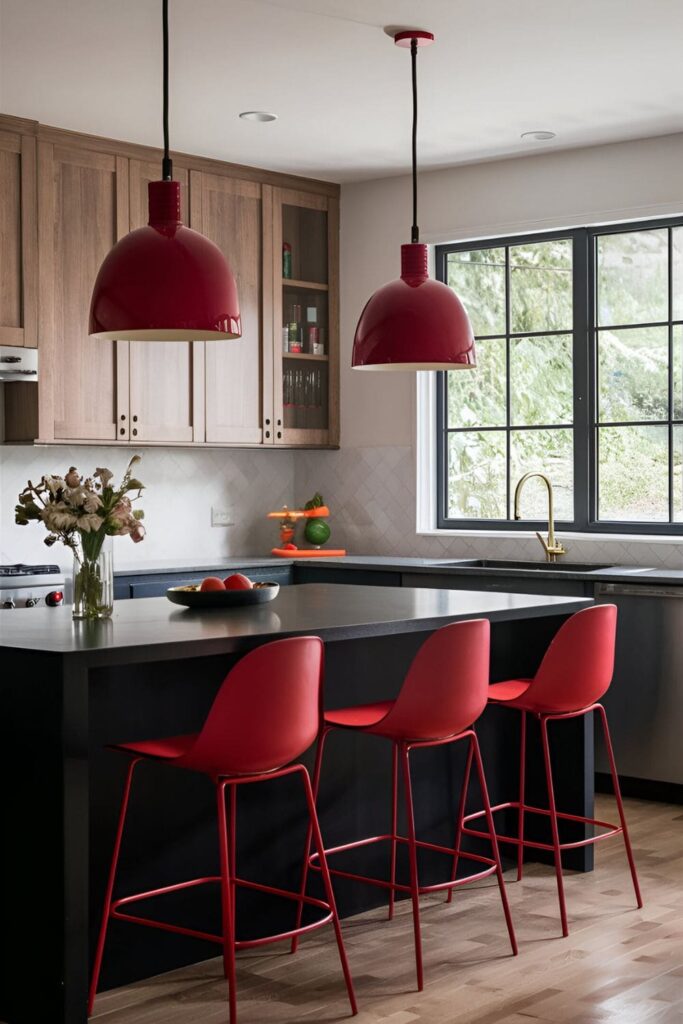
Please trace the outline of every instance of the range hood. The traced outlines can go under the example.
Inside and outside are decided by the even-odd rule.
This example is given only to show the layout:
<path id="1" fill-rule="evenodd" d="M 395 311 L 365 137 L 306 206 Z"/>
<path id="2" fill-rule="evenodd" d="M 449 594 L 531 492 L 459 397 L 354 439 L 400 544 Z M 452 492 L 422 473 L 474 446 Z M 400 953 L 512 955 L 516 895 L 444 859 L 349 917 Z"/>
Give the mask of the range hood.
<path id="1" fill-rule="evenodd" d="M 27 381 L 38 381 L 38 354 L 35 348 L 0 346 L 0 382 Z"/>

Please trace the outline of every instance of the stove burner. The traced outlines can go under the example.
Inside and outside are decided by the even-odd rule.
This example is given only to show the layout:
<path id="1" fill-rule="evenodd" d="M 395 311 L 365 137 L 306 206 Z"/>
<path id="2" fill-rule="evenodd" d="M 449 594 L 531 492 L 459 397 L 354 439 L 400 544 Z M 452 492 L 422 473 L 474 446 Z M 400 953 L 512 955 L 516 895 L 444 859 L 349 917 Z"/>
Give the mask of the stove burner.
<path id="1" fill-rule="evenodd" d="M 51 564 L 45 565 L 28 565 L 20 563 L 18 564 L 0 566 L 0 578 L 47 575 L 60 575 L 60 569 L 58 565 Z"/>

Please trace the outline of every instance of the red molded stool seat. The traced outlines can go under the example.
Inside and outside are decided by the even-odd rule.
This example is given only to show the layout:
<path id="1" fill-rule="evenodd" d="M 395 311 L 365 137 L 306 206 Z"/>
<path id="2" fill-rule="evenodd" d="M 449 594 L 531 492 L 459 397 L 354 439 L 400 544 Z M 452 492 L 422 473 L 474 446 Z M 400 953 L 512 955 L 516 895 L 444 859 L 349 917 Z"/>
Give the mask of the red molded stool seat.
<path id="1" fill-rule="evenodd" d="M 297 760 L 321 732 L 323 642 L 315 636 L 279 640 L 259 647 L 242 658 L 225 679 L 200 733 L 119 744 L 112 748 L 131 756 L 125 784 L 89 994 L 88 1014 L 92 1013 L 99 978 L 109 920 L 114 918 L 218 943 L 223 947 L 224 965 L 229 988 L 230 1023 L 236 1023 L 235 951 L 293 938 L 332 921 L 352 1012 L 358 1012 L 308 772 Z M 142 760 L 152 760 L 208 775 L 216 788 L 221 875 L 199 878 L 114 900 L 113 889 L 134 770 Z M 235 860 L 236 786 L 268 781 L 290 774 L 301 775 L 309 817 L 307 856 L 312 838 L 317 848 L 326 900 L 307 897 L 304 886 L 296 893 L 237 877 Z M 219 936 L 129 914 L 122 909 L 141 900 L 208 883 L 220 884 L 223 928 Z M 235 887 L 241 886 L 293 900 L 298 904 L 297 927 L 286 932 L 248 940 L 235 939 Z M 305 903 L 323 911 L 319 919 L 302 927 L 301 914 Z M 230 798 L 230 814 L 226 809 L 226 788 Z"/>
<path id="2" fill-rule="evenodd" d="M 510 808 L 518 810 L 518 833 L 516 837 L 498 835 L 498 840 L 518 847 L 518 881 L 523 875 L 523 852 L 525 847 L 553 851 L 563 935 L 569 935 L 562 872 L 562 851 L 592 844 L 615 835 L 622 834 L 638 907 L 643 906 L 623 805 L 606 713 L 599 701 L 610 686 L 614 665 L 617 613 L 615 605 L 596 605 L 574 614 L 563 624 L 550 645 L 533 679 L 516 679 L 492 684 L 489 688 L 489 702 L 518 710 L 521 714 L 519 799 L 494 806 L 492 812 Z M 547 723 L 580 717 L 594 711 L 598 713 L 602 725 L 619 816 L 620 825 L 558 811 L 555 803 Z M 526 726 L 528 713 L 539 719 L 549 803 L 548 808 L 531 807 L 525 800 Z M 524 827 L 526 813 L 540 814 L 550 819 L 552 844 L 536 842 L 525 838 Z M 580 841 L 560 843 L 558 819 L 606 829 Z M 464 818 L 463 834 L 480 837 L 487 835 L 471 827 L 468 823 L 489 814 L 485 809 Z"/>
<path id="3" fill-rule="evenodd" d="M 418 988 L 423 989 L 423 974 L 419 898 L 421 894 L 458 887 L 469 882 L 496 874 L 512 951 L 517 954 L 517 945 L 506 894 L 492 815 L 487 811 L 492 852 L 490 857 L 461 852 L 457 841 L 454 849 L 416 839 L 410 768 L 410 751 L 465 740 L 469 745 L 468 764 L 474 758 L 485 806 L 490 806 L 478 740 L 471 726 L 485 708 L 488 690 L 490 627 L 488 620 L 472 620 L 446 626 L 433 633 L 421 647 L 412 663 L 397 699 L 330 711 L 324 714 L 324 728 L 319 741 L 314 774 L 314 792 L 318 792 L 325 739 L 332 729 L 356 730 L 389 739 L 393 745 L 391 827 L 389 833 L 361 839 L 327 850 L 327 856 L 384 841 L 391 843 L 390 880 L 373 878 L 329 867 L 331 875 L 364 882 L 389 890 L 389 918 L 393 916 L 395 893 L 404 893 L 412 898 L 415 951 Z M 418 847 L 473 860 L 481 869 L 465 878 L 420 886 L 417 864 Z M 396 855 L 398 842 L 409 846 L 410 885 L 396 883 Z M 408 836 L 398 835 L 398 765 L 401 761 L 405 794 Z M 460 795 L 458 822 L 463 820 L 467 786 Z M 315 853 L 306 863 L 315 868 L 323 866 Z M 305 864 L 302 891 L 306 881 Z"/>

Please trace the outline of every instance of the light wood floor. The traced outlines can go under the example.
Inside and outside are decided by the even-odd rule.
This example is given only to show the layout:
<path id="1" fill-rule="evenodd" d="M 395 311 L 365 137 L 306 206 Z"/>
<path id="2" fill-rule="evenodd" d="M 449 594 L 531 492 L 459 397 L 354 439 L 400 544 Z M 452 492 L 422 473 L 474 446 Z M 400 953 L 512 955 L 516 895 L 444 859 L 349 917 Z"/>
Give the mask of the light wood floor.
<path id="1" fill-rule="evenodd" d="M 423 994 L 415 991 L 410 903 L 401 901 L 395 921 L 387 923 L 381 910 L 344 921 L 344 932 L 360 1008 L 358 1024 L 414 1024 L 683 1024 L 683 807 L 630 800 L 627 807 L 645 904 L 643 911 L 636 910 L 623 848 L 617 838 L 596 846 L 597 871 L 590 875 L 566 875 L 566 885 L 571 935 L 561 939 L 553 869 L 531 864 L 522 883 L 510 882 L 508 889 L 520 947 L 520 957 L 511 958 L 498 896 L 486 880 L 482 888 L 460 889 L 449 907 L 435 897 L 422 900 L 426 984 Z M 301 941 L 300 952 L 292 958 L 279 943 L 265 953 L 240 955 L 238 966 L 238 1024 L 289 1024 L 351 1020 L 332 933 L 326 928 Z M 101 1024 L 216 1024 L 227 1020 L 226 990 L 219 958 L 99 996 L 95 1019 Z M 600 817 L 613 812 L 610 798 L 599 798 Z"/>

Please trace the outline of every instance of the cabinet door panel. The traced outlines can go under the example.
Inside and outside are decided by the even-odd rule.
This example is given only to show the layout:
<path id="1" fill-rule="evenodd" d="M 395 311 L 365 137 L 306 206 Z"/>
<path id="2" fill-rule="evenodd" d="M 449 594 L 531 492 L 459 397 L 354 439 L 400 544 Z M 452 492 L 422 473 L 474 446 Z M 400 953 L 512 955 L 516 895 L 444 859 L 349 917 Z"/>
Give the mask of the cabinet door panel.
<path id="1" fill-rule="evenodd" d="M 294 446 L 327 446 L 339 444 L 339 400 L 338 203 L 334 198 L 298 191 L 274 188 L 272 209 L 272 275 L 273 283 L 272 332 L 274 407 L 276 419 L 276 443 Z M 283 255 L 286 248 L 289 256 L 288 267 L 285 272 Z M 311 335 L 311 328 L 318 332 L 317 345 Z M 288 335 L 286 344 L 282 332 Z"/>
<path id="2" fill-rule="evenodd" d="M 270 406 L 263 403 L 263 339 L 261 309 L 263 281 L 262 252 L 262 208 L 261 187 L 258 183 L 199 172 L 191 172 L 192 226 L 216 243 L 225 254 L 237 279 L 242 325 L 241 339 L 205 343 L 206 391 L 206 441 L 211 442 L 257 444 L 263 441 L 264 419 L 272 419 Z"/>
<path id="3" fill-rule="evenodd" d="M 130 438 L 135 441 L 187 443 L 204 439 L 203 394 L 203 347 L 201 343 L 181 342 L 130 342 Z M 132 230 L 145 225 L 148 219 L 148 182 L 160 179 L 161 169 L 159 163 L 130 160 L 130 225 Z M 188 171 L 174 163 L 174 178 L 181 183 L 182 216 L 186 223 L 189 216 Z"/>
<path id="4" fill-rule="evenodd" d="M 88 335 L 88 319 L 92 288 L 100 265 L 109 250 L 128 229 L 128 161 L 110 154 L 41 143 L 39 157 L 39 251 L 41 292 L 40 319 L 41 377 L 53 380 L 51 417 L 55 439 L 114 440 L 118 435 L 118 422 L 127 401 L 127 394 L 119 395 L 119 385 L 127 370 L 127 343 L 91 339 Z M 44 421 L 41 415 L 41 434 Z"/>
<path id="5" fill-rule="evenodd" d="M 35 347 L 37 343 L 37 310 L 36 275 L 37 267 L 35 138 L 0 130 L 0 344 Z"/>

